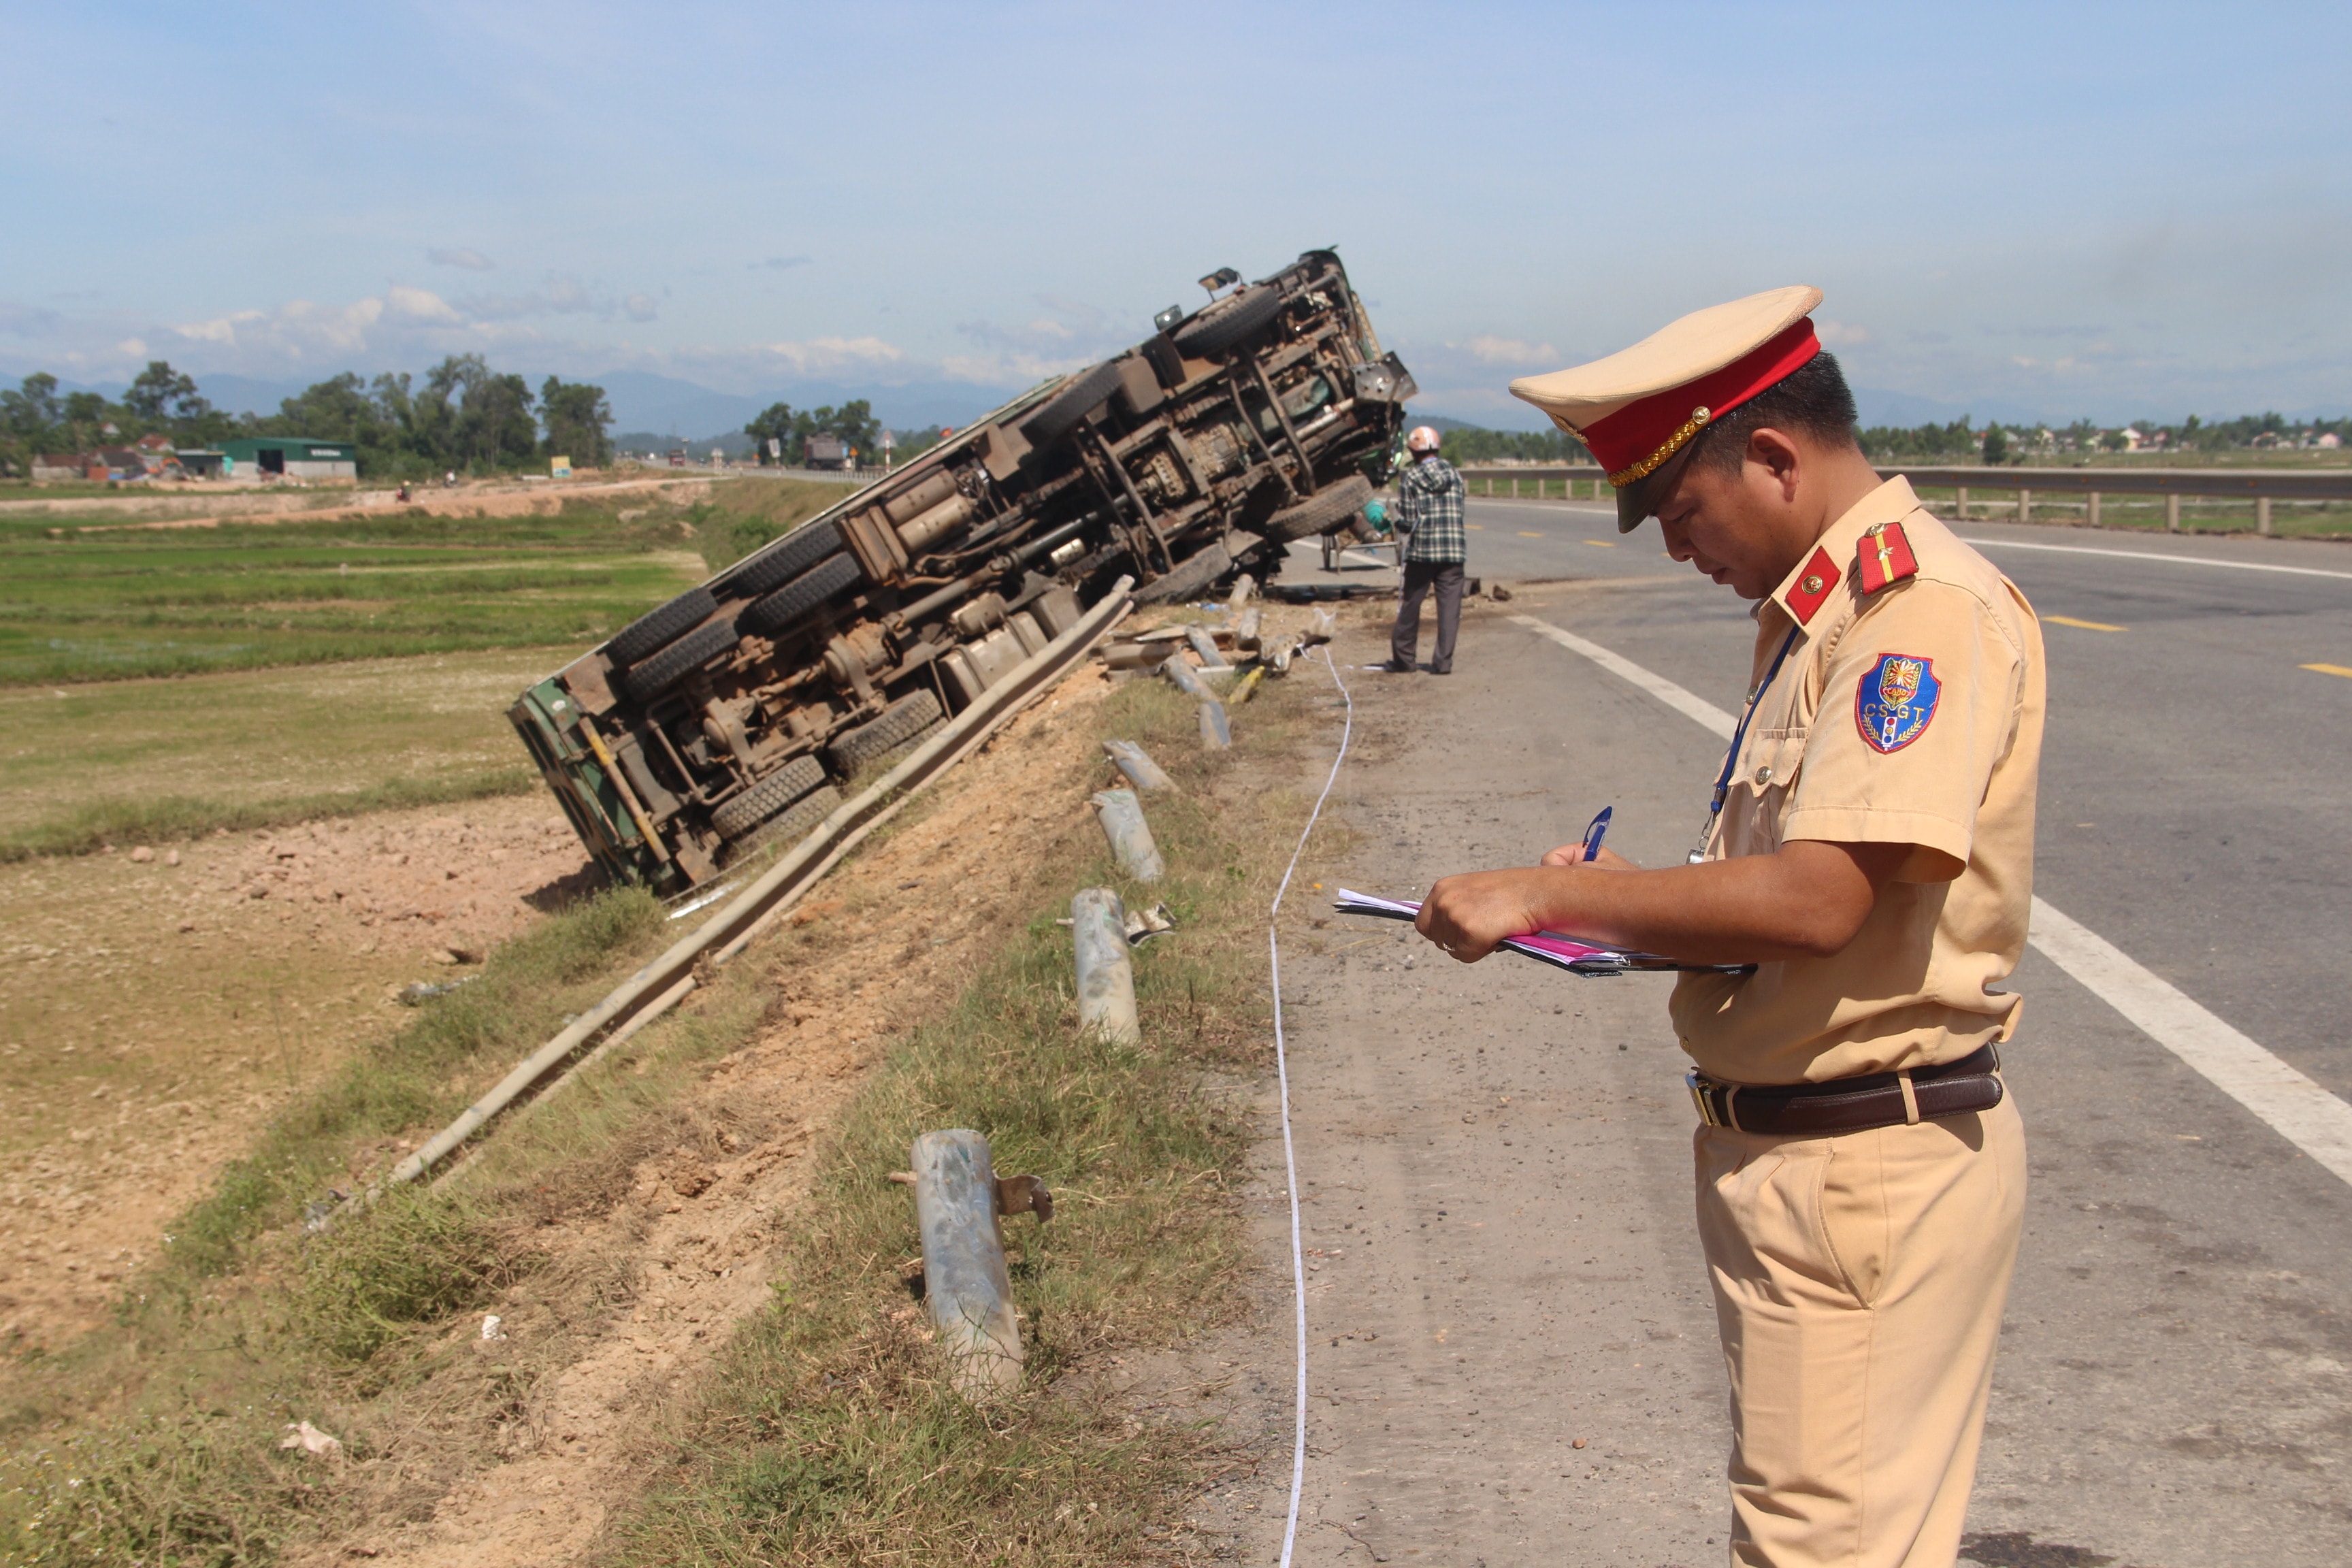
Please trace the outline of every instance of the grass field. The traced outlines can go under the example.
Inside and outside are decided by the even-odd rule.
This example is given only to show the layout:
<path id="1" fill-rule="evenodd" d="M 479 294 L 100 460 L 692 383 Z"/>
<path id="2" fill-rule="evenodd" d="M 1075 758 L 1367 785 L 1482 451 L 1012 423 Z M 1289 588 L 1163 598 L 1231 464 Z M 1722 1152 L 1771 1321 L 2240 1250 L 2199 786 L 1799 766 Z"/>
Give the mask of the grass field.
<path id="1" fill-rule="evenodd" d="M 122 526 L 100 513 L 0 518 L 0 685 L 52 684 L 484 649 L 593 645 L 646 609 L 839 497 L 840 488 L 823 484 L 739 480 L 703 505 L 574 503 L 553 514 L 467 516 L 381 512 L 199 526 Z"/>
<path id="2" fill-rule="evenodd" d="M 1126 686 L 1057 745 L 1089 757 L 1102 734 L 1139 738 L 1177 773 L 1183 794 L 1154 800 L 1167 879 L 1129 895 L 1167 900 L 1182 931 L 1137 963 L 1146 1050 L 1076 1029 L 1068 934 L 1054 923 L 1075 887 L 1118 879 L 1093 833 L 1063 836 L 1045 863 L 1009 873 L 1012 921 L 986 949 L 961 955 L 961 998 L 894 1044 L 811 1161 L 809 1205 L 778 1233 L 769 1307 L 739 1324 L 718 1363 L 650 1415 L 630 1475 L 615 1478 L 600 1561 L 614 1563 L 938 1561 L 1060 1565 L 1156 1558 L 1150 1536 L 1215 1459 L 1216 1439 L 1177 1418 L 1136 1420 L 1086 1373 L 1120 1350 L 1164 1345 L 1234 1312 L 1245 1237 L 1232 1197 L 1250 1130 L 1230 1090 L 1264 1065 L 1263 908 L 1305 802 L 1279 786 L 1308 704 L 1286 683 L 1259 697 L 1232 752 L 1201 752 L 1190 704 L 1156 683 Z M 863 958 L 866 927 L 814 925 L 719 973 L 705 1006 L 666 1018 L 539 1115 L 494 1139 L 479 1173 L 444 1194 L 402 1194 L 314 1240 L 300 1226 L 302 1201 L 387 1159 L 385 1139 L 436 1125 L 667 934 L 651 900 L 629 890 L 564 914 L 494 955 L 481 979 L 301 1096 L 173 1226 L 170 1251 L 122 1287 L 115 1323 L 56 1355 L 23 1363 L 0 1422 L 0 1561 L 105 1565 L 318 1560 L 369 1521 L 423 1517 L 460 1467 L 498 1465 L 583 1347 L 641 1304 L 632 1271 L 592 1258 L 551 1262 L 543 1226 L 621 1205 L 648 1153 L 718 1136 L 688 1105 L 714 1062 L 770 1027 L 777 977 Z M 879 1178 L 904 1163 L 909 1137 L 941 1121 L 984 1130 L 1003 1168 L 1040 1172 L 1064 1198 L 1052 1227 L 1013 1231 L 1015 1293 L 1033 1341 L 1027 1389 L 982 1410 L 960 1400 L 910 1309 L 898 1260 L 920 1250 L 906 1191 Z M 277 1447 L 290 1411 L 340 1433 L 352 1462 L 324 1470 Z M 466 1318 L 495 1303 L 534 1327 L 480 1354 Z M 1247 787 L 1221 788 L 1221 776 L 1253 759 L 1268 771 Z"/>
<path id="3" fill-rule="evenodd" d="M 107 842 L 133 845 L 382 806 L 425 804 L 539 788 L 526 754 L 502 714 L 516 692 L 569 655 L 561 647 L 368 660 L 194 677 L 0 689 L 0 861 L 37 852 L 79 852 Z"/>

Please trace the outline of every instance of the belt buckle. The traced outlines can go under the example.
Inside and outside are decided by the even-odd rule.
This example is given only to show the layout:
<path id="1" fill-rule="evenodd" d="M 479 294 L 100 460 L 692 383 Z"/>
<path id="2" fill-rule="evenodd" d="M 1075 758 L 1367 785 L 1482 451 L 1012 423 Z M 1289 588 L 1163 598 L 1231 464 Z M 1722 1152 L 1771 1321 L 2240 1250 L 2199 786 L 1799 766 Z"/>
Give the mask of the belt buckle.
<path id="1" fill-rule="evenodd" d="M 1718 1128 L 1724 1124 L 1715 1114 L 1702 1074 L 1696 1069 L 1686 1072 L 1685 1084 L 1703 1125 Z"/>

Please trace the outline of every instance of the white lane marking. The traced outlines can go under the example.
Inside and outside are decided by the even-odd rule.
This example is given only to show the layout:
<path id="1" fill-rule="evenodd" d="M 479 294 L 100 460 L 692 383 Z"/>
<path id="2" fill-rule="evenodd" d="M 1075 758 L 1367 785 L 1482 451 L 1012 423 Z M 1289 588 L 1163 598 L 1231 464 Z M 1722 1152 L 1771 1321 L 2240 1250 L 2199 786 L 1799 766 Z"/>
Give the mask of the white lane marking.
<path id="1" fill-rule="evenodd" d="M 2033 900 L 2030 940 L 2036 948 L 2138 1027 L 2339 1177 L 2352 1184 L 2352 1105 L 2300 1072 L 2103 939 L 2037 897 Z"/>
<path id="2" fill-rule="evenodd" d="M 2350 572 L 2271 563 L 2173 555 L 2163 552 L 2063 545 L 2008 540 L 1961 536 L 1961 542 L 1979 547 L 2005 548 L 2154 561 L 2175 564 L 2260 571 L 2352 580 Z"/>
<path id="3" fill-rule="evenodd" d="M 1509 618 L 1593 662 L 1728 741 L 1737 726 L 1734 717 L 1678 685 L 1594 643 L 1530 616 L 1514 614 Z"/>
<path id="4" fill-rule="evenodd" d="M 2029 942 L 2078 983 L 2339 1178 L 2352 1184 L 2352 1105 L 2280 1058 L 2084 926 L 2037 897 L 2032 900 Z M 1509 618 L 1598 664 L 1727 740 L 1736 727 L 1733 716 L 1674 683 L 1596 644 L 1527 615 Z"/>

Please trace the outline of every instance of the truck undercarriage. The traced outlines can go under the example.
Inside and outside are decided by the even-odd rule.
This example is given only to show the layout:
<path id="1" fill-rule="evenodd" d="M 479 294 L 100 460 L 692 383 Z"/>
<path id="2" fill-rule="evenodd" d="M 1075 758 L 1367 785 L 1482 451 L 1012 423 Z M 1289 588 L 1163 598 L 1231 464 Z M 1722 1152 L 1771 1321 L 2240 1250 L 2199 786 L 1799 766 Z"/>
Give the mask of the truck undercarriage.
<path id="1" fill-rule="evenodd" d="M 653 611 L 521 695 L 508 714 L 584 843 L 610 875 L 673 894 L 709 879 L 762 844 L 800 837 L 839 804 L 841 784 L 962 709 L 1066 629 L 1125 575 L 1144 603 L 1197 598 L 1236 572 L 1275 573 L 1289 542 L 1347 526 L 1384 480 L 1413 382 L 1395 355 L 1384 353 L 1336 255 L 1317 250 L 1192 314 L 1162 311 L 1155 335 L 1130 351 L 1032 390 L 888 476 Z"/>

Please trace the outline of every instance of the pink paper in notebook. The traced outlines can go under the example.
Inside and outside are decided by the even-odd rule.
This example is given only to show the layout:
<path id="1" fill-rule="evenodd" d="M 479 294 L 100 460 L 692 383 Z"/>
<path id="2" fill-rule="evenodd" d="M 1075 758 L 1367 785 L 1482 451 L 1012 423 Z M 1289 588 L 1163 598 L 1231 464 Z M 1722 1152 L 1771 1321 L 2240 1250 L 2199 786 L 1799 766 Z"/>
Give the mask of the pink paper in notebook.
<path id="1" fill-rule="evenodd" d="M 1555 932 L 1535 931 L 1507 939 L 1509 944 L 1567 962 L 1599 955 L 1616 955 L 1621 950 L 1584 942 Z"/>

